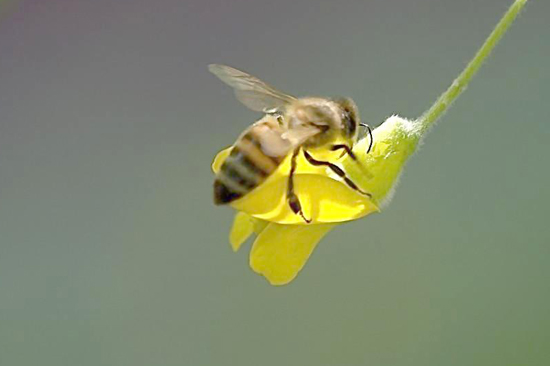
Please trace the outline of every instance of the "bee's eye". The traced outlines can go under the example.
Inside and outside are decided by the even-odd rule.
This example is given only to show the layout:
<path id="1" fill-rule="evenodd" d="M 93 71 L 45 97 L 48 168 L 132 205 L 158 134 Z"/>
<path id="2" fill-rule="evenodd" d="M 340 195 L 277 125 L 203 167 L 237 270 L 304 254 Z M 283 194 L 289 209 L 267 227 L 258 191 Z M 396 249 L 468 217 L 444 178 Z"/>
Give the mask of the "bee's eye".
<path id="1" fill-rule="evenodd" d="M 343 113 L 343 119 L 346 120 L 352 121 L 351 120 L 352 118 L 350 112 L 346 110 Z"/>
<path id="2" fill-rule="evenodd" d="M 344 133 L 348 136 L 350 137 L 354 135 L 357 127 L 356 121 L 354 119 L 352 115 L 349 110 L 344 110 L 343 115 L 343 125 Z"/>

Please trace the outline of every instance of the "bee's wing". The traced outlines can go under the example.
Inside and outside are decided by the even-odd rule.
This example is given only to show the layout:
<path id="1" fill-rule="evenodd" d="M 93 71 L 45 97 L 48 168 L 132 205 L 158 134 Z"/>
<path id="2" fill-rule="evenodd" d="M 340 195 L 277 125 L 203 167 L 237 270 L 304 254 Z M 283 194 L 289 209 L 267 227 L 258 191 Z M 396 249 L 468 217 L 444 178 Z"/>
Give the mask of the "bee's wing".
<path id="1" fill-rule="evenodd" d="M 240 138 L 252 135 L 259 145 L 262 152 L 268 156 L 275 157 L 284 157 L 311 137 L 321 132 L 317 127 L 310 125 L 304 126 L 300 126 L 290 129 L 278 124 L 272 116 L 266 115 L 261 119 L 243 132 Z"/>
<path id="2" fill-rule="evenodd" d="M 233 88 L 237 99 L 250 109 L 255 111 L 264 112 L 267 110 L 280 107 L 297 99 L 281 92 L 277 90 L 255 77 L 228 66 L 216 64 L 212 64 L 208 66 L 210 71 L 225 83 Z"/>
<path id="3" fill-rule="evenodd" d="M 290 141 L 295 148 L 301 145 L 305 142 L 310 138 L 320 133 L 321 131 L 320 129 L 312 125 L 306 125 L 302 126 L 296 127 L 286 130 L 282 135 L 282 137 Z"/>
<path id="4" fill-rule="evenodd" d="M 286 130 L 277 136 L 268 134 L 266 133 L 261 137 L 265 139 L 261 144 L 263 152 L 270 156 L 285 156 L 293 150 L 301 145 L 310 138 L 320 133 L 319 129 L 313 126 L 304 126 Z"/>

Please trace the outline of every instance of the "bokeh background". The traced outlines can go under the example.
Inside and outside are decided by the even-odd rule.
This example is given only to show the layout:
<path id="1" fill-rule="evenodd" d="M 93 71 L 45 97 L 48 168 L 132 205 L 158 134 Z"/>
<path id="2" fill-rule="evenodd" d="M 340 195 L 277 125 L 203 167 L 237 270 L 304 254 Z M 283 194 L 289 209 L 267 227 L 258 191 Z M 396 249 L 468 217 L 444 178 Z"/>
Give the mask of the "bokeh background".
<path id="1" fill-rule="evenodd" d="M 470 87 L 442 120 L 407 167 L 394 201 L 384 212 L 337 228 L 322 241 L 303 271 L 291 285 L 276 289 L 248 268 L 248 246 L 234 255 L 227 240 L 233 212 L 212 205 L 210 162 L 217 151 L 230 144 L 257 116 L 236 102 L 231 91 L 206 71 L 207 63 L 227 63 L 256 75 L 295 95 L 342 95 L 354 97 L 365 121 L 374 126 L 393 113 L 413 118 L 427 108 L 466 64 L 512 1 L 508 0 L 245 1 L 203 0 L 73 0 L 2 2 L 0 6 L 0 365 L 9 365 L 465 365 L 548 365 L 550 361 L 550 198 L 548 97 L 550 93 L 549 63 L 550 53 L 549 1 L 532 0 Z"/>

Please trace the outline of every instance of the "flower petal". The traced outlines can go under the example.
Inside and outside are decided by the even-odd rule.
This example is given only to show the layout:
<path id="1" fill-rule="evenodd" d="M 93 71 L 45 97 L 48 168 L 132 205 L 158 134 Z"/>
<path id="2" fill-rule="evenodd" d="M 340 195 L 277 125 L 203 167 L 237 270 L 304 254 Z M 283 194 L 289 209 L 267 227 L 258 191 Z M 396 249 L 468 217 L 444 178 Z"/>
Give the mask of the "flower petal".
<path id="1" fill-rule="evenodd" d="M 379 210 L 376 204 L 368 197 L 350 188 L 337 177 L 328 172 L 326 167 L 315 167 L 308 163 L 301 154 L 297 160 L 297 167 L 294 179 L 295 190 L 299 198 L 306 217 L 311 218 L 313 223 L 322 223 L 339 222 L 353 220 Z M 286 158 L 272 175 L 264 182 L 242 198 L 232 202 L 231 207 L 260 219 L 285 224 L 304 224 L 303 219 L 291 210 L 286 199 L 286 193 L 290 168 L 290 157 Z M 217 173 L 232 148 L 228 148 L 218 153 L 212 165 L 213 172 Z M 316 158 L 333 161 L 338 159 L 324 156 L 322 150 L 315 155 Z"/>
<path id="2" fill-rule="evenodd" d="M 269 223 L 263 220 L 257 219 L 243 212 L 238 212 L 235 216 L 233 224 L 230 233 L 229 239 L 232 249 L 236 252 L 245 241 L 249 238 L 252 233 L 259 234 L 267 225 Z"/>
<path id="3" fill-rule="evenodd" d="M 323 175 L 305 174 L 295 175 L 294 182 L 295 192 L 299 197 L 304 215 L 315 223 L 341 222 L 355 219 L 378 210 L 375 204 L 368 198 L 349 188 L 345 184 Z M 275 174 L 243 198 L 233 202 L 232 207 L 261 219 L 282 224 L 302 224 L 305 222 L 300 215 L 296 215 L 290 208 L 286 199 L 287 177 Z"/>
<path id="4" fill-rule="evenodd" d="M 250 216 L 242 212 L 238 212 L 235 216 L 233 224 L 230 233 L 229 239 L 232 249 L 236 252 L 240 247 L 249 237 L 254 231 L 254 225 L 252 221 Z"/>
<path id="5" fill-rule="evenodd" d="M 265 229 L 258 236 L 253 245 L 250 255 L 250 266 L 256 272 L 263 275 L 273 285 L 283 285 L 288 283 L 293 280 L 304 265 L 318 243 L 327 232 L 337 224 L 297 225 L 284 225 L 273 223 L 269 223 Z"/>
<path id="6" fill-rule="evenodd" d="M 232 147 L 228 147 L 218 153 L 215 157 L 212 163 L 211 168 L 214 173 L 217 174 L 221 168 L 221 166 L 225 160 L 229 155 L 231 151 Z"/>

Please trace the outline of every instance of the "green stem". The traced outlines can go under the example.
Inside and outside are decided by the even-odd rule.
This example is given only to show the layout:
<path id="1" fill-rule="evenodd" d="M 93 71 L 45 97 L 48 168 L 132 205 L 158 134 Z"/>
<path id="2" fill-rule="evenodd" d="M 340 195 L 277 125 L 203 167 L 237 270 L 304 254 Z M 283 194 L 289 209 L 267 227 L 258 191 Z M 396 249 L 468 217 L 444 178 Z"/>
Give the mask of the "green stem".
<path id="1" fill-rule="evenodd" d="M 474 57 L 458 77 L 453 82 L 450 86 L 423 115 L 416 120 L 420 127 L 421 134 L 425 133 L 439 118 L 450 106 L 464 90 L 483 62 L 490 54 L 501 38 L 514 21 L 520 11 L 528 0 L 516 0 L 501 19 Z"/>

